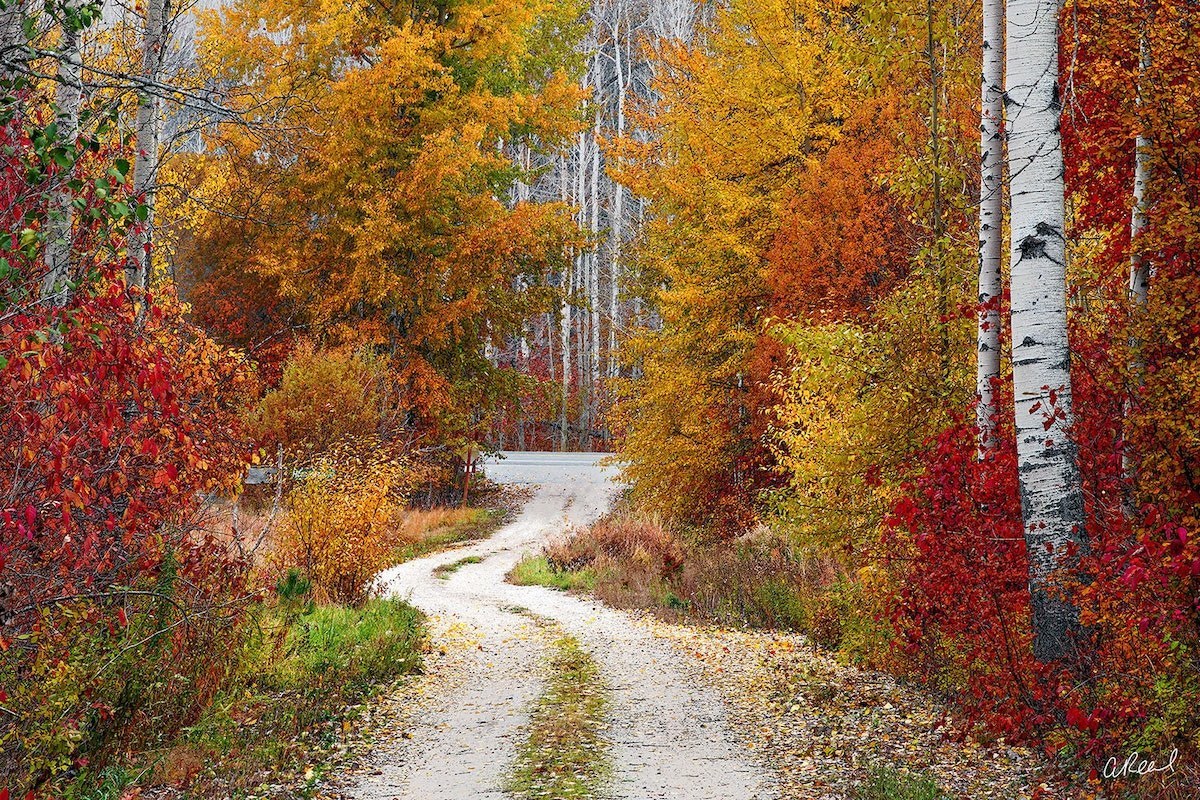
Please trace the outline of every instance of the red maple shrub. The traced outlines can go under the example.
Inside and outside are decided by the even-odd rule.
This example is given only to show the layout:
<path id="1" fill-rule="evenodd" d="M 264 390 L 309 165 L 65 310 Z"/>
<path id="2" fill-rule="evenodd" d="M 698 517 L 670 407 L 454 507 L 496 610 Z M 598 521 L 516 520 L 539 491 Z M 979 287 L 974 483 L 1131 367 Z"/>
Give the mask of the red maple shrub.
<path id="1" fill-rule="evenodd" d="M 128 163 L 102 141 L 58 142 L 33 119 L 16 119 L 0 129 L 0 197 L 0 363 L 0 706 L 0 769 L 10 790 L 33 791 L 112 752 L 113 741 L 127 747 L 167 735 L 190 722 L 225 670 L 210 654 L 235 617 L 246 569 L 235 548 L 198 528 L 194 516 L 206 495 L 235 486 L 249 455 L 238 418 L 254 380 L 242 357 L 217 345 L 183 319 L 183 306 L 171 295 L 132 297 L 124 285 L 122 250 L 126 231 L 141 217 L 127 187 Z M 71 241 L 74 263 L 71 297 L 61 308 L 40 298 L 48 198 L 65 187 L 78 199 Z"/>
<path id="2" fill-rule="evenodd" d="M 1075 433 L 1084 488 L 1090 548 L 1075 579 L 1062 583 L 1079 604 L 1087 636 L 1084 664 L 1074 667 L 1038 664 L 1032 657 L 1027 566 L 1011 420 L 1003 420 L 996 448 L 981 460 L 977 457 L 975 429 L 963 421 L 932 440 L 886 523 L 881 549 L 900 587 L 893 601 L 891 619 L 905 668 L 958 699 L 969 721 L 1014 740 L 1039 740 L 1052 750 L 1068 747 L 1100 768 L 1109 756 L 1141 747 L 1166 754 L 1173 748 L 1194 753 L 1200 683 L 1195 677 L 1200 666 L 1200 548 L 1191 535 L 1197 508 L 1185 493 L 1130 500 L 1123 487 L 1122 430 L 1124 337 L 1122 326 L 1106 327 L 1098 337 L 1078 323 L 1073 344 L 1082 355 L 1073 368 L 1076 416 Z"/>

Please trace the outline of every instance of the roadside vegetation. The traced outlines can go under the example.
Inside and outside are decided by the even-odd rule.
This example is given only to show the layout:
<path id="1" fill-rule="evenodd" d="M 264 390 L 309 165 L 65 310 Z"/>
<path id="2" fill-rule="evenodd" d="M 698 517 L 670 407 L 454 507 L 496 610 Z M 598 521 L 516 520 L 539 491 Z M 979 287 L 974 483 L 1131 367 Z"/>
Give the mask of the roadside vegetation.
<path id="1" fill-rule="evenodd" d="M 626 507 L 546 547 L 541 554 L 525 558 L 512 571 L 508 579 L 515 584 L 541 585 L 564 590 L 593 592 L 598 598 L 615 607 L 649 609 L 669 619 L 693 618 L 735 626 L 749 626 L 800 631 L 826 647 L 867 654 L 867 644 L 883 636 L 869 616 L 854 610 L 857 596 L 834 560 L 805 553 L 764 527 L 734 540 L 707 539 L 698 531 L 681 530 L 652 515 L 638 515 Z"/>
<path id="2" fill-rule="evenodd" d="M 567 591 L 592 591 L 595 587 L 596 575 L 591 569 L 586 567 L 574 570 L 560 568 L 550 562 L 547 555 L 528 555 L 515 565 L 508 575 L 507 580 L 515 585 L 526 586 L 537 585 Z"/>
<path id="3" fill-rule="evenodd" d="M 312 603 L 307 584 L 291 573 L 276 602 L 258 609 L 234 662 L 233 671 L 195 723 L 165 753 L 153 754 L 148 784 L 187 787 L 189 795 L 198 797 L 272 794 L 268 784 L 277 786 L 273 793 L 302 794 L 323 775 L 328 757 L 354 733 L 365 702 L 399 678 L 419 671 L 425 638 L 422 615 L 403 601 L 371 598 L 359 607 Z"/>
<path id="4" fill-rule="evenodd" d="M 550 676 L 546 690 L 535 704 L 527 736 L 520 749 L 506 788 L 521 799 L 552 798 L 559 800 L 584 800 L 597 797 L 611 769 L 602 734 L 608 702 L 607 693 L 596 664 L 573 637 L 563 635 L 553 644 L 548 666 Z"/>
<path id="5" fill-rule="evenodd" d="M 941 791 L 934 780 L 928 776 L 887 768 L 878 767 L 872 770 L 867 780 L 855 788 L 852 800 L 949 800 L 948 795 Z"/>
<path id="6" fill-rule="evenodd" d="M 223 465 L 234 472 L 209 501 L 192 508 L 182 523 L 165 523 L 158 515 L 145 518 L 162 530 L 145 529 L 121 570 L 106 576 L 103 561 L 78 565 L 75 595 L 41 604 L 39 616 L 15 636 L 18 646 L 0 648 L 0 705 L 11 712 L 0 721 L 0 774 L 24 791 L 46 796 L 105 800 L 141 789 L 183 790 L 189 797 L 294 796 L 308 791 L 356 729 L 364 703 L 395 680 L 420 670 L 425 634 L 421 615 L 405 602 L 378 598 L 375 576 L 389 566 L 488 535 L 505 519 L 510 500 L 484 481 L 477 481 L 473 497 L 481 506 L 451 505 L 458 477 L 452 464 L 419 455 L 391 429 L 370 381 L 353 384 L 376 367 L 353 352 L 315 362 L 306 354 L 289 363 L 287 381 L 241 415 L 276 461 L 269 484 L 238 488 L 238 462 Z M 326 407 L 316 383 L 349 374 L 335 408 Z M 163 515 L 170 493 L 154 496 Z"/>

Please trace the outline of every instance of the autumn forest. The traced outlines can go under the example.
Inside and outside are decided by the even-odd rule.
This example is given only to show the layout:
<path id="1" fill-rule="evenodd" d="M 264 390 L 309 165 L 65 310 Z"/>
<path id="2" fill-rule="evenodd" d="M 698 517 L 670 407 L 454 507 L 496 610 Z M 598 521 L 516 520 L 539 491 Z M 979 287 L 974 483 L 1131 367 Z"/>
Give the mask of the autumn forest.
<path id="1" fill-rule="evenodd" d="M 507 687 L 502 659 L 527 660 L 504 626 L 528 626 L 547 677 L 520 708 L 522 747 L 481 757 L 512 798 L 1191 798 L 1200 794 L 1200 76 L 1200 4 L 1187 0 L 0 0 L 0 798 L 484 797 L 443 775 L 384 796 L 361 788 L 347 755 L 437 728 L 423 710 L 368 735 L 383 700 L 452 692 L 439 682 L 459 668 Z M 663 789 L 637 783 L 621 761 L 622 668 L 653 681 L 608 650 L 629 625 L 653 642 L 696 636 L 682 650 L 721 659 L 710 689 L 731 743 L 762 727 L 778 730 L 745 761 L 761 779 Z M 821 724 L 858 718 L 837 704 L 872 675 L 941 708 L 923 735 L 960 754 L 990 748 L 1026 765 L 1020 779 L 897 757 L 845 755 Z M 501 667 L 454 660 L 461 628 L 467 620 Z M 652 692 L 665 708 L 696 700 L 665 666 Z M 581 623 L 582 603 L 604 603 L 601 622 Z M 816 734 L 792 718 L 811 706 Z"/>

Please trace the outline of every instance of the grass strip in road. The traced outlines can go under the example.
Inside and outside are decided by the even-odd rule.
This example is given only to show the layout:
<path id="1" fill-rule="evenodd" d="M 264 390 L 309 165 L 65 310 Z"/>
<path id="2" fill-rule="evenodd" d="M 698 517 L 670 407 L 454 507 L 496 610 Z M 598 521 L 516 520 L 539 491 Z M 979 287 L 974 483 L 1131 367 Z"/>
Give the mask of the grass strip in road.
<path id="1" fill-rule="evenodd" d="M 477 564 L 483 561 L 482 556 L 469 556 L 453 562 L 439 566 L 434 569 L 433 573 L 438 579 L 446 580 L 464 566 L 471 564 Z"/>
<path id="2" fill-rule="evenodd" d="M 551 676 L 545 692 L 538 700 L 533 711 L 527 738 L 520 748 L 507 788 L 516 797 L 524 799 L 583 800 L 596 797 L 610 770 L 606 743 L 601 736 L 608 703 L 607 693 L 595 662 L 573 637 L 563 635 L 554 643 L 550 660 Z"/>
<path id="3" fill-rule="evenodd" d="M 535 585 L 567 591 L 577 590 L 589 591 L 595 586 L 595 573 L 589 569 L 575 571 L 559 570 L 552 566 L 544 555 L 525 557 L 512 568 L 507 577 L 508 581 L 516 585 L 525 586 Z"/>

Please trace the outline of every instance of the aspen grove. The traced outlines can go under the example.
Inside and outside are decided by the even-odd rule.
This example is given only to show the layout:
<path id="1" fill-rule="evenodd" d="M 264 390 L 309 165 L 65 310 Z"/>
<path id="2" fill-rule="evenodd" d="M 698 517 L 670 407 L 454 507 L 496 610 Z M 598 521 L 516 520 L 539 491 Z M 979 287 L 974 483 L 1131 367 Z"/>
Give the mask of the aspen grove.
<path id="1" fill-rule="evenodd" d="M 363 704 L 372 687 L 419 669 L 424 624 L 408 605 L 376 597 L 375 574 L 440 546 L 471 517 L 479 455 L 511 450 L 611 452 L 633 532 L 670 556 L 648 605 L 677 617 L 794 629 L 858 668 L 887 671 L 948 701 L 955 733 L 1032 746 L 1052 761 L 1072 797 L 1195 797 L 1200 790 L 1200 31 L 1195 0 L 262 0 L 184 1 L 0 0 L 0 797 L 118 797 L 171 782 L 157 757 L 194 751 L 216 764 L 218 747 L 267 719 L 292 764 L 338 709 Z M 350 619 L 360 635 L 388 613 L 386 644 L 356 642 L 338 668 L 293 685 L 316 619 Z M 1178 754 L 1180 769 L 1130 785 L 1104 782 L 1105 759 L 1133 750 Z M 747 590 L 733 562 L 771 591 Z M 219 791 L 248 797 L 250 778 Z"/>

